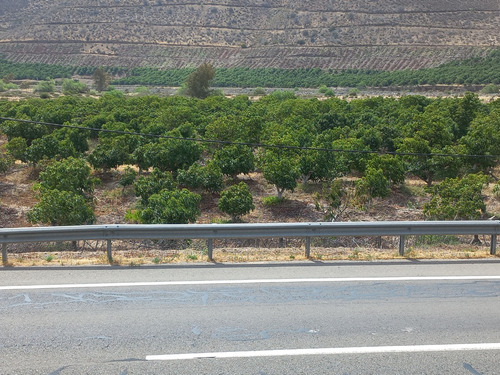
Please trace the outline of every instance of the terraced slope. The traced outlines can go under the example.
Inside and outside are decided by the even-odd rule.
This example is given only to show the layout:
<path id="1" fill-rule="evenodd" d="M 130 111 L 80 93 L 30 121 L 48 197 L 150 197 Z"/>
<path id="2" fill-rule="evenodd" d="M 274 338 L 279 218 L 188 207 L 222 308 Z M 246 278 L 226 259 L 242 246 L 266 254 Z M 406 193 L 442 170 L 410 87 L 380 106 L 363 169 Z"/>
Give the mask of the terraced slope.
<path id="1" fill-rule="evenodd" d="M 208 59 L 218 66 L 279 67 L 283 68 L 314 67 L 338 69 L 355 68 L 390 70 L 434 66 L 447 61 L 480 55 L 500 46 L 500 2 L 496 0 L 299 0 L 207 0 L 203 1 L 177 0 L 1 0 L 0 5 L 0 53 L 10 60 L 81 65 L 106 65 L 176 67 L 195 66 Z"/>

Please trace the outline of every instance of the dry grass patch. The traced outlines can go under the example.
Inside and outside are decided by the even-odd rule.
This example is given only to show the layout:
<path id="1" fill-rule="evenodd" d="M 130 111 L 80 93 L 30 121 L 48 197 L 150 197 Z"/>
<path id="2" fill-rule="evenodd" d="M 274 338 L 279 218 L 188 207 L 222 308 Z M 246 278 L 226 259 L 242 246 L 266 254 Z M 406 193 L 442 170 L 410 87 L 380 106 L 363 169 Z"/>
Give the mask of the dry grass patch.
<path id="1" fill-rule="evenodd" d="M 312 247 L 310 260 L 317 261 L 347 260 L 360 261 L 371 261 L 397 259 L 465 259 L 498 258 L 500 255 L 490 255 L 489 246 L 485 245 L 476 246 L 465 244 L 450 245 L 444 244 L 429 246 L 408 246 L 403 257 L 399 255 L 397 248 L 378 249 L 371 247 Z M 9 254 L 9 266 L 15 267 L 28 266 L 72 266 L 109 265 L 105 251 L 37 251 L 23 253 Z M 209 262 L 206 250 L 197 248 L 189 248 L 181 250 L 113 250 L 113 265 L 135 267 L 143 265 L 189 263 L 204 263 Z M 272 248 L 240 247 L 223 247 L 214 249 L 213 256 L 217 263 L 306 261 L 303 245 L 298 247 Z"/>

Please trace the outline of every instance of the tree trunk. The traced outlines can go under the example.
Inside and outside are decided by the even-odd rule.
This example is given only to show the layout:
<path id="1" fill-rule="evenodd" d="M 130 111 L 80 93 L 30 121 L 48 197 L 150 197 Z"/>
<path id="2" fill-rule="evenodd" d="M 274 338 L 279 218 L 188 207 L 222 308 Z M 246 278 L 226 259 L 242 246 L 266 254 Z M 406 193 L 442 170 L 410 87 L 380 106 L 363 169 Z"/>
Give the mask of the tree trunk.
<path id="1" fill-rule="evenodd" d="M 474 238 L 472 242 L 473 245 L 480 245 L 483 243 L 480 240 L 478 235 L 474 235 Z"/>
<path id="2" fill-rule="evenodd" d="M 277 196 L 280 201 L 282 198 L 283 190 L 285 189 L 281 189 L 277 187 Z"/>

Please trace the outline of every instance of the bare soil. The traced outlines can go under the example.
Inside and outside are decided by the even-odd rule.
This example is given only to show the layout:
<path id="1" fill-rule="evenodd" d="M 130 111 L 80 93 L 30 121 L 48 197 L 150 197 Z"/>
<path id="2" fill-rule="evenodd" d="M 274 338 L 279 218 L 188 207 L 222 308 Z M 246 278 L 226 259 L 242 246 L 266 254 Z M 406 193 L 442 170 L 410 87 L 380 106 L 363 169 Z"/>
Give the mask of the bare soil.
<path id="1" fill-rule="evenodd" d="M 255 210 L 243 217 L 243 222 L 319 222 L 325 220 L 326 203 L 313 197 L 323 189 L 321 183 L 309 183 L 285 194 L 285 200 L 280 204 L 270 206 L 263 203 L 263 198 L 276 195 L 274 187 L 266 183 L 260 172 L 248 175 L 239 175 L 237 181 L 228 180 L 227 184 L 246 181 L 254 197 Z M 105 241 L 79 241 L 76 247 L 70 243 L 45 243 L 13 244 L 8 247 L 10 265 L 17 266 L 107 264 Z M 145 264 L 158 264 L 182 262 L 208 262 L 206 242 L 199 240 L 187 241 L 113 241 L 113 259 L 115 265 L 134 266 Z M 422 207 L 429 198 L 424 189 L 425 184 L 417 179 L 409 179 L 404 186 L 395 188 L 389 198 L 376 199 L 367 206 L 351 206 L 340 215 L 337 221 L 382 221 L 423 220 Z M 296 238 L 280 239 L 232 240 L 214 241 L 214 257 L 217 262 L 289 261 L 305 259 L 304 240 Z M 26 165 L 16 164 L 9 173 L 0 176 L 0 227 L 20 227 L 31 226 L 26 217 L 26 213 L 37 201 L 36 192 L 32 189 L 38 174 Z M 398 238 L 392 237 L 374 238 L 355 238 L 340 237 L 336 238 L 318 238 L 312 240 L 311 258 L 317 260 L 373 260 L 401 258 L 398 252 Z M 473 245 L 470 236 L 423 236 L 426 238 L 408 238 L 404 258 L 430 258 L 460 259 L 489 257 L 489 238 L 481 238 L 482 245 Z M 102 182 L 95 190 L 97 224 L 125 223 L 125 213 L 135 207 L 137 200 L 132 187 L 122 188 L 119 184 L 119 170 L 105 175 L 98 175 Z M 217 209 L 218 194 L 201 193 L 202 197 L 200 208 L 202 213 L 197 223 L 228 222 L 228 217 Z M 500 217 L 500 201 L 493 196 L 491 183 L 485 191 L 488 215 Z"/>

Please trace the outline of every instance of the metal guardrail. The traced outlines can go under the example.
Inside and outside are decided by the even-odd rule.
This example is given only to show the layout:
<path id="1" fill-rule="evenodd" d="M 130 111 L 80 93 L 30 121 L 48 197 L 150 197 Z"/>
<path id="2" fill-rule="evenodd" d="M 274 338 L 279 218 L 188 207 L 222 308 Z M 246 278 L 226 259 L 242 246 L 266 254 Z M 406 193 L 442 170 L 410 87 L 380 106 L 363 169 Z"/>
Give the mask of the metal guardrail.
<path id="1" fill-rule="evenodd" d="M 405 236 L 424 235 L 491 235 L 491 244 L 490 251 L 492 255 L 496 254 L 497 235 L 500 234 L 500 221 L 387 221 L 383 222 L 350 222 L 294 223 L 235 224 L 171 224 L 149 225 L 122 224 L 45 227 L 0 228 L 0 242 L 2 246 L 2 263 L 7 264 L 7 243 L 75 241 L 82 240 L 106 240 L 108 261 L 112 262 L 111 244 L 112 240 L 127 239 L 207 239 L 208 258 L 213 261 L 213 239 L 282 237 L 300 237 L 305 238 L 305 256 L 310 257 L 310 238 L 315 237 L 348 236 L 400 236 L 399 251 L 400 255 L 404 255 Z"/>

